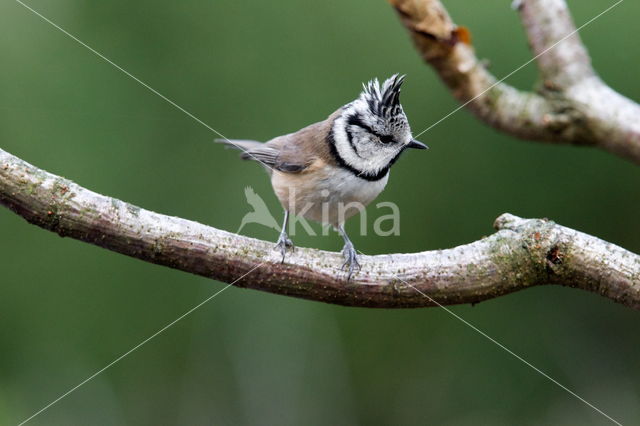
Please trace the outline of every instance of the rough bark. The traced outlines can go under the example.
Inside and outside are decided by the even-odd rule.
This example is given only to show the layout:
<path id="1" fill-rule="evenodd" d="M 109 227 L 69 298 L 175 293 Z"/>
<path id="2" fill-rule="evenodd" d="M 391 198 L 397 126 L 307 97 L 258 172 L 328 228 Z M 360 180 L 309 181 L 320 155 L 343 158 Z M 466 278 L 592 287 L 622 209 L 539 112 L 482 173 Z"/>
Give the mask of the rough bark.
<path id="1" fill-rule="evenodd" d="M 427 63 L 431 65 L 458 100 L 481 120 L 498 129 L 520 138 L 544 142 L 597 146 L 612 153 L 640 164 L 640 106 L 607 86 L 594 71 L 587 51 L 581 41 L 564 0 L 520 0 L 514 2 L 522 21 L 541 74 L 541 83 L 535 91 L 520 91 L 500 80 L 489 72 L 485 63 L 476 57 L 468 30 L 455 25 L 440 0 L 390 0 L 412 37 L 418 51 Z"/>
<path id="2" fill-rule="evenodd" d="M 95 193 L 61 177 L 48 173 L 0 149 L 0 203 L 32 223 L 63 236 L 83 241 L 139 259 L 230 283 L 255 268 L 234 285 L 273 293 L 350 306 L 396 308 L 475 303 L 536 285 L 555 284 L 574 287 L 594 292 L 635 309 L 640 308 L 640 256 L 596 238 L 542 219 L 523 219 L 504 213 L 495 222 L 496 233 L 478 241 L 450 249 L 407 254 L 361 256 L 362 270 L 347 282 L 345 273 L 339 270 L 342 260 L 340 254 L 298 247 L 282 265 L 272 243 L 237 235 L 184 219 L 158 214 L 116 199 Z"/>

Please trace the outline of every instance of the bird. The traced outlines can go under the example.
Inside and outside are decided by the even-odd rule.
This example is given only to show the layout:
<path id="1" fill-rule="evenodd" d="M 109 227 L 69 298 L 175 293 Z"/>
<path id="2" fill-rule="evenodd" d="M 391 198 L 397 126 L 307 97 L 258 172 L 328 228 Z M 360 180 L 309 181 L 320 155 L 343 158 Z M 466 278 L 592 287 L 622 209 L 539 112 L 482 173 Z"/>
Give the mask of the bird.
<path id="1" fill-rule="evenodd" d="M 339 108 L 322 121 L 310 125 L 292 133 L 276 137 L 266 142 L 247 140 L 217 139 L 216 141 L 241 150 L 241 159 L 255 161 L 263 165 L 269 174 L 274 191 L 284 210 L 284 218 L 282 228 L 274 249 L 279 250 L 284 264 L 287 250 L 295 248 L 287 233 L 289 218 L 291 214 L 332 226 L 341 236 L 344 241 L 342 270 L 347 272 L 347 282 L 351 279 L 353 273 L 361 269 L 356 249 L 344 229 L 345 221 L 361 210 L 356 208 L 344 209 L 348 205 L 367 205 L 383 191 L 389 179 L 390 169 L 406 149 L 428 149 L 427 145 L 413 138 L 407 117 L 400 102 L 401 87 L 405 79 L 404 75 L 395 74 L 381 83 L 376 78 L 363 85 L 363 89 L 356 99 Z"/>
<path id="2" fill-rule="evenodd" d="M 271 214 L 264 200 L 248 185 L 245 189 L 245 196 L 248 203 L 253 208 L 253 212 L 246 213 L 242 219 L 241 224 L 236 233 L 240 233 L 246 224 L 251 223 L 256 223 L 279 231 L 280 228 L 277 222 Z"/>

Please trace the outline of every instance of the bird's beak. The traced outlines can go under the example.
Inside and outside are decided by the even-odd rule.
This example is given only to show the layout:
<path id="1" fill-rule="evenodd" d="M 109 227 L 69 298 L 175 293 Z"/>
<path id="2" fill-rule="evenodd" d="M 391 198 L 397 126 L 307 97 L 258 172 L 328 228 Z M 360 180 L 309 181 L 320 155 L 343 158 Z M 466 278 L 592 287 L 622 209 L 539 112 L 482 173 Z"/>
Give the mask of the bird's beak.
<path id="1" fill-rule="evenodd" d="M 410 143 L 407 146 L 407 148 L 420 149 L 429 149 L 429 147 L 423 143 L 418 141 L 414 139 L 412 139 Z"/>

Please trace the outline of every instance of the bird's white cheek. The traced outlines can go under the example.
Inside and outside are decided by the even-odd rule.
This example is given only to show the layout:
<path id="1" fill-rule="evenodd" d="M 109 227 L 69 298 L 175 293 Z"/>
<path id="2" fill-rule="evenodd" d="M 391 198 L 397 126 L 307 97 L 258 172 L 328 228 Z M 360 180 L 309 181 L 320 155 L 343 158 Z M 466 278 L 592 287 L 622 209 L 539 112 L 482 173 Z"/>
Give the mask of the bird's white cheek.
<path id="1" fill-rule="evenodd" d="M 337 125 L 334 130 L 334 140 L 337 152 L 344 161 L 354 167 L 361 165 L 362 159 L 358 157 L 358 154 L 356 154 L 350 144 L 348 138 L 346 134 L 346 131 L 343 126 Z"/>

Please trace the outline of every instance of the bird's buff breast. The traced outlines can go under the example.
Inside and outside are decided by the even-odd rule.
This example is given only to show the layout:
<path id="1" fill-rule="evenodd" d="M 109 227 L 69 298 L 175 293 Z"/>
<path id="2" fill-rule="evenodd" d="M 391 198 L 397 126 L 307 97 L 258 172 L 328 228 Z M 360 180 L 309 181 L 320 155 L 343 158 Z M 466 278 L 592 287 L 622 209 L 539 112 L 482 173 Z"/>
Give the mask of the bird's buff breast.
<path id="1" fill-rule="evenodd" d="M 368 181 L 358 177 L 347 170 L 333 166 L 326 165 L 298 174 L 293 174 L 274 171 L 272 175 L 272 184 L 275 192 L 284 208 L 295 214 L 314 221 L 338 225 L 357 213 L 377 197 L 384 188 L 388 180 L 388 175 L 377 181 Z"/>

